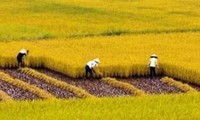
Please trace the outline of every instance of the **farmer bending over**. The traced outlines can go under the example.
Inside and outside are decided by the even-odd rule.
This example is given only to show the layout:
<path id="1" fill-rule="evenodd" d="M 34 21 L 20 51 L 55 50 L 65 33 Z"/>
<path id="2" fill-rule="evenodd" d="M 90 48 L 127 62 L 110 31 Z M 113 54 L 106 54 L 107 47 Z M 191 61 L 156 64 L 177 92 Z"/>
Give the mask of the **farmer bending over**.
<path id="1" fill-rule="evenodd" d="M 95 73 L 94 67 L 95 69 L 96 65 L 97 67 L 100 62 L 101 61 L 97 58 L 93 60 L 88 62 L 85 67 L 86 77 L 87 78 L 89 78 L 88 75 L 89 72 L 92 77 L 93 77 L 93 71 Z"/>
<path id="2" fill-rule="evenodd" d="M 28 55 L 29 51 L 30 50 L 21 49 L 18 54 L 17 57 L 18 67 L 24 67 L 24 62 L 23 57 L 27 55 Z"/>
<path id="3" fill-rule="evenodd" d="M 148 65 L 150 69 L 150 77 L 152 78 L 156 77 L 156 68 L 159 68 L 157 59 L 157 55 L 156 54 L 152 54 L 150 57 L 149 64 Z"/>

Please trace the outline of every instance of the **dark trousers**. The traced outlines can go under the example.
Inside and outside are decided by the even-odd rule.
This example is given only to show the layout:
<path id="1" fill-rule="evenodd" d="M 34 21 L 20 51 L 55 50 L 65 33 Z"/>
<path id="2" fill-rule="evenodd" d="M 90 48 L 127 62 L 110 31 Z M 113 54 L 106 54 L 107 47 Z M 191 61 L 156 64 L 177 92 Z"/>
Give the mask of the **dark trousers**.
<path id="1" fill-rule="evenodd" d="M 85 67 L 86 78 L 90 78 L 88 76 L 88 74 L 91 74 L 89 75 L 93 77 L 93 69 L 91 69 L 87 64 Z"/>
<path id="2" fill-rule="evenodd" d="M 156 68 L 154 67 L 150 67 L 150 76 L 151 78 L 156 77 Z"/>
<path id="3" fill-rule="evenodd" d="M 23 53 L 19 53 L 17 56 L 18 67 L 24 66 L 23 60 L 23 56 L 27 55 Z"/>

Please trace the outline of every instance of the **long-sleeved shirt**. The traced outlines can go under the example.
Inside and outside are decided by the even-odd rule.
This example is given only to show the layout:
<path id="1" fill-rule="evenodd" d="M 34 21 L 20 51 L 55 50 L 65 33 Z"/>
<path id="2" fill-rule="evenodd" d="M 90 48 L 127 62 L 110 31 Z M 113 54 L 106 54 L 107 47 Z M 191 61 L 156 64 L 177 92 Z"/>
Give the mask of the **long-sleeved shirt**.
<path id="1" fill-rule="evenodd" d="M 92 69 L 96 66 L 99 66 L 97 65 L 99 64 L 94 61 L 90 61 L 86 64 L 88 65 L 90 69 Z"/>
<path id="2" fill-rule="evenodd" d="M 158 67 L 158 63 L 156 58 L 150 58 L 149 63 L 149 67 Z"/>

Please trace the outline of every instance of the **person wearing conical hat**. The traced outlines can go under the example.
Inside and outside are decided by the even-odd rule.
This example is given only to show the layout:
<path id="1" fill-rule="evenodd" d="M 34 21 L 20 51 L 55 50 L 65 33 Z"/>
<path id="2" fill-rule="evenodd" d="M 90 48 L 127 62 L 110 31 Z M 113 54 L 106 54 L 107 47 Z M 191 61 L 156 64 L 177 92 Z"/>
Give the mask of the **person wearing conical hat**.
<path id="1" fill-rule="evenodd" d="M 95 72 L 94 68 L 97 67 L 100 62 L 99 58 L 97 58 L 88 62 L 87 63 L 85 67 L 85 72 L 86 78 L 91 78 L 87 75 L 91 74 L 89 75 L 93 77 L 93 73 L 95 73 Z"/>
<path id="2" fill-rule="evenodd" d="M 159 68 L 158 63 L 157 57 L 158 58 L 156 54 L 152 54 L 150 57 L 150 59 L 148 65 L 150 69 L 150 77 L 152 78 L 156 77 L 156 68 Z"/>
<path id="3" fill-rule="evenodd" d="M 24 67 L 24 62 L 23 57 L 28 55 L 29 51 L 30 50 L 21 49 L 18 54 L 17 57 L 18 67 Z"/>

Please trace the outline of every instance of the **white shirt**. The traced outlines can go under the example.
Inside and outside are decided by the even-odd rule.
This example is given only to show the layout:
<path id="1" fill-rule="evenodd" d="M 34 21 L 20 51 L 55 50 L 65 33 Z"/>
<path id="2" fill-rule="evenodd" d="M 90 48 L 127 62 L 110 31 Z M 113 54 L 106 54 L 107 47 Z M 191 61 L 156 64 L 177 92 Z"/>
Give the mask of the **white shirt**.
<path id="1" fill-rule="evenodd" d="M 25 49 L 21 49 L 19 53 L 26 54 L 27 54 L 27 51 Z"/>
<path id="2" fill-rule="evenodd" d="M 151 67 L 157 67 L 158 63 L 157 65 L 157 59 L 155 58 L 150 58 L 149 65 Z"/>
<path id="3" fill-rule="evenodd" d="M 87 64 L 91 70 L 93 68 L 96 66 L 99 66 L 97 65 L 99 64 L 94 61 L 89 61 Z"/>

